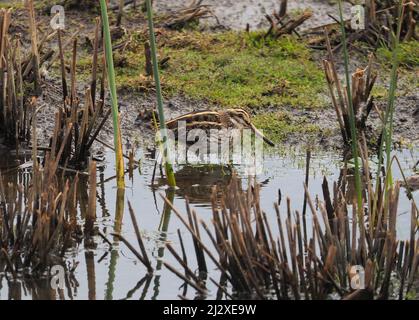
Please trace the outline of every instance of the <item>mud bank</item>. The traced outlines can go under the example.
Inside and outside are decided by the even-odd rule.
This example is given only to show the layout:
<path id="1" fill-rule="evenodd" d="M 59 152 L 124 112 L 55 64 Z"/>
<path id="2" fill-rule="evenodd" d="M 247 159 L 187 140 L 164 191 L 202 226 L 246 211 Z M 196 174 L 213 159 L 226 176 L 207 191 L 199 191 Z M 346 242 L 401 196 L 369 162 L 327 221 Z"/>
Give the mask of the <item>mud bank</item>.
<path id="1" fill-rule="evenodd" d="M 256 118 L 261 115 L 267 114 L 286 115 L 287 125 L 299 128 L 295 130 L 285 129 L 284 136 L 276 143 L 282 147 L 291 146 L 298 146 L 302 147 L 309 145 L 326 150 L 340 149 L 343 144 L 338 126 L 334 109 L 330 106 L 322 109 L 306 109 L 279 107 L 269 108 L 256 112 L 252 116 Z M 123 139 L 127 152 L 133 147 L 137 146 L 154 147 L 155 135 L 152 122 L 139 119 L 138 115 L 142 112 L 149 112 L 155 108 L 155 96 L 151 94 L 145 96 L 137 93 L 127 92 L 119 92 L 121 128 Z M 396 111 L 394 121 L 394 143 L 398 146 L 419 146 L 419 115 L 418 96 L 416 92 L 411 95 L 399 96 L 396 101 Z M 180 95 L 165 99 L 165 113 L 166 119 L 174 118 L 184 113 L 201 110 L 220 109 L 221 107 L 202 100 L 196 100 Z M 51 120 L 60 101 L 49 94 L 52 92 L 51 85 L 47 85 L 49 89 L 43 99 L 42 105 L 44 106 L 38 117 L 38 127 L 37 132 L 39 145 L 46 145 L 55 125 Z M 380 120 L 376 112 L 372 112 L 371 116 L 367 123 L 368 138 L 372 144 L 377 141 L 380 124 Z M 113 144 L 113 135 L 112 122 L 109 118 L 99 136 L 99 138 L 111 145 Z M 100 143 L 94 143 L 95 154 L 101 154 L 108 149 Z M 376 102 L 378 110 L 384 110 L 387 102 L 383 99 Z M 264 131 L 268 136 L 273 134 L 268 129 Z M 310 126 L 315 126 L 315 130 L 305 130 Z"/>

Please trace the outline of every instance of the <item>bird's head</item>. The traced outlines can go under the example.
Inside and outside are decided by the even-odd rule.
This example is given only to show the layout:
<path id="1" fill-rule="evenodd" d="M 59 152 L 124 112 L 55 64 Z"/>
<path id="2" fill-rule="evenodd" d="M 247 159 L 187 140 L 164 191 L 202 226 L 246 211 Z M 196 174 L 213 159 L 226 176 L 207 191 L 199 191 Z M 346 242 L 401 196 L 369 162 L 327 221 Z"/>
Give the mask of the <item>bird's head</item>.
<path id="1" fill-rule="evenodd" d="M 249 113 L 242 109 L 229 109 L 225 111 L 229 118 L 229 120 L 233 127 L 240 128 L 250 128 L 255 134 L 257 136 L 263 139 L 264 142 L 271 146 L 275 146 L 275 144 L 270 140 L 263 135 L 263 133 L 254 126 L 251 121 L 251 117 L 250 117 Z"/>

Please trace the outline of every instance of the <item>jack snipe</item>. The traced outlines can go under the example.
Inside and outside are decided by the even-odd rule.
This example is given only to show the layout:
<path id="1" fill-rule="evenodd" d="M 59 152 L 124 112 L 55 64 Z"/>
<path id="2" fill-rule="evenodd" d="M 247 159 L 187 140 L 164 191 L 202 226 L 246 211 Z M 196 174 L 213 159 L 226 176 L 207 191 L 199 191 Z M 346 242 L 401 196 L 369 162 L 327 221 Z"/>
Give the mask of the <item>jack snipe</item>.
<path id="1" fill-rule="evenodd" d="M 273 142 L 264 136 L 262 132 L 260 131 L 252 124 L 250 115 L 244 109 L 226 109 L 228 110 L 214 111 L 199 111 L 186 114 L 166 122 L 167 128 L 174 131 L 177 137 L 178 124 L 180 121 L 184 121 L 186 125 L 186 131 L 194 129 L 199 129 L 207 131 L 213 129 L 240 129 L 238 130 L 248 129 L 252 130 L 255 135 L 263 139 L 263 141 L 271 146 L 275 146 Z"/>

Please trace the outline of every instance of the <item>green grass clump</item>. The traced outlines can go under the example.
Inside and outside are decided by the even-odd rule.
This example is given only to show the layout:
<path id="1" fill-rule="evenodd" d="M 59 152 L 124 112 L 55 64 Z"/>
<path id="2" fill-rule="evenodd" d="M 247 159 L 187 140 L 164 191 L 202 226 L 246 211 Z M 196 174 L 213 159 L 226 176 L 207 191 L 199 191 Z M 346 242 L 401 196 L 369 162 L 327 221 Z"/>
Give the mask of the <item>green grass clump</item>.
<path id="1" fill-rule="evenodd" d="M 398 57 L 401 66 L 409 68 L 415 68 L 419 67 L 419 41 L 410 41 L 399 44 L 399 48 Z M 392 59 L 392 52 L 389 48 L 382 47 L 377 50 L 377 55 L 381 62 L 391 65 Z"/>
<path id="2" fill-rule="evenodd" d="M 223 107 L 237 107 L 260 108 L 269 106 L 317 107 L 324 106 L 321 95 L 324 90 L 324 82 L 323 73 L 311 59 L 311 53 L 302 42 L 291 37 L 284 37 L 278 40 L 264 40 L 263 45 L 257 38 L 257 34 L 253 33 L 248 34 L 244 32 L 238 33 L 229 32 L 216 34 L 210 34 L 190 32 L 173 32 L 160 36 L 158 40 L 160 58 L 170 57 L 169 65 L 161 72 L 164 93 L 169 95 L 182 94 L 197 99 L 203 99 Z M 117 70 L 117 82 L 125 88 L 134 89 L 141 84 L 140 74 L 144 72 L 143 39 L 139 36 L 136 40 L 138 45 L 133 45 L 126 54 L 130 65 Z"/>

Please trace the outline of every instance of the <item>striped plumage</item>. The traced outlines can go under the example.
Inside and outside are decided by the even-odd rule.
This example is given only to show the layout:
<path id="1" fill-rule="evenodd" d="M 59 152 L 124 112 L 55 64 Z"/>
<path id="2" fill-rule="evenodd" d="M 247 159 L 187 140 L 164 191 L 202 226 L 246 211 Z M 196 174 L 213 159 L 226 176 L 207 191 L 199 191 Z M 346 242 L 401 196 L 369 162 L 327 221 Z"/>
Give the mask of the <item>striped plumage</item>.
<path id="1" fill-rule="evenodd" d="M 227 110 L 215 111 L 207 110 L 209 111 L 198 111 L 189 113 L 170 120 L 166 122 L 167 129 L 172 130 L 177 134 L 178 125 L 179 121 L 184 121 L 186 125 L 186 130 L 199 129 L 207 131 L 214 129 L 237 129 L 241 130 L 246 129 L 251 129 L 255 134 L 263 139 L 265 143 L 274 146 L 274 143 L 268 139 L 252 124 L 250 116 L 244 109 L 228 109 Z"/>

